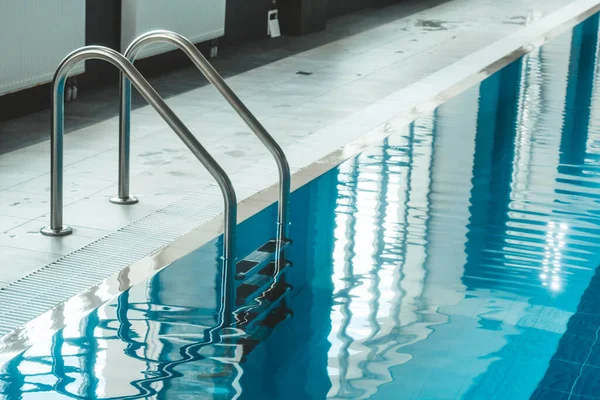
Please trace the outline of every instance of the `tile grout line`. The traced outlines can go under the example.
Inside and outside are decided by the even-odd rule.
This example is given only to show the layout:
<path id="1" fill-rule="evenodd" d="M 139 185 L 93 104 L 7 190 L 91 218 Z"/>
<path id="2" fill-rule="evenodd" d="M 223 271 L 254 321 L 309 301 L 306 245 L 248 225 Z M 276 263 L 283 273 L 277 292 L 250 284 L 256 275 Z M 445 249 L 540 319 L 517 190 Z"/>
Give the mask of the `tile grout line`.
<path id="1" fill-rule="evenodd" d="M 569 392 L 569 395 L 568 400 L 570 400 L 573 395 L 574 395 L 574 391 L 583 373 L 583 371 L 588 361 L 592 354 L 593 350 L 593 349 L 596 345 L 597 344 L 600 337 L 600 326 L 596 329 L 595 334 L 595 339 L 592 345 L 591 345 L 586 358 L 582 364 L 579 373 L 572 386 Z"/>

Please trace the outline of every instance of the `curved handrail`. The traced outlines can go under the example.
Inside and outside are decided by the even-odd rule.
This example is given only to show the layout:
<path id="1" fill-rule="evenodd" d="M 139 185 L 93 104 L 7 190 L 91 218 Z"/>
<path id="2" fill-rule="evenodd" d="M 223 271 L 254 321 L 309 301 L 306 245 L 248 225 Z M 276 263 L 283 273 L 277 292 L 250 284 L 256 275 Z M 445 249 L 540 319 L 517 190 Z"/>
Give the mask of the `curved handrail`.
<path id="1" fill-rule="evenodd" d="M 40 232 L 47 236 L 64 236 L 72 233 L 72 228 L 63 225 L 63 147 L 64 125 L 64 90 L 67 77 L 71 69 L 79 62 L 90 59 L 97 59 L 109 62 L 120 70 L 159 114 L 216 180 L 222 192 L 224 200 L 223 276 L 223 293 L 220 316 L 222 325 L 226 326 L 230 323 L 235 302 L 235 270 L 237 214 L 237 201 L 233 185 L 225 172 L 176 115 L 135 67 L 122 55 L 116 51 L 102 46 L 88 46 L 75 50 L 63 59 L 56 71 L 52 82 L 51 165 L 51 207 L 50 226 L 42 228 Z"/>
<path id="2" fill-rule="evenodd" d="M 277 237 L 281 240 L 287 236 L 288 222 L 288 207 L 291 177 L 289 164 L 283 150 L 225 82 L 222 78 L 191 41 L 181 35 L 170 31 L 158 30 L 146 33 L 135 39 L 129 46 L 125 52 L 125 57 L 133 63 L 142 48 L 152 43 L 161 42 L 167 42 L 182 50 L 192 61 L 208 80 L 221 94 L 267 148 L 276 160 L 278 166 L 280 183 L 278 213 L 278 228 Z M 110 201 L 114 203 L 123 204 L 130 204 L 138 201 L 129 195 L 129 163 L 131 112 L 131 86 L 127 78 L 121 73 L 120 145 L 119 160 L 119 194 Z"/>

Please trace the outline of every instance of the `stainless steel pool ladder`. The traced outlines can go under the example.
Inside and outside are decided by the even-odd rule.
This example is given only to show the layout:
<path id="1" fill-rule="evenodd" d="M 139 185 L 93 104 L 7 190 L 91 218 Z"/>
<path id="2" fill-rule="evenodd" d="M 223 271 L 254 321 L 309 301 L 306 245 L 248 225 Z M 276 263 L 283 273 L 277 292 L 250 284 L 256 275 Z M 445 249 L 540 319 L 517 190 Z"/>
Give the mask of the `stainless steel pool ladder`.
<path id="1" fill-rule="evenodd" d="M 148 45 L 159 42 L 166 42 L 173 45 L 183 51 L 204 76 L 218 91 L 271 153 L 277 164 L 279 172 L 279 192 L 277 236 L 278 242 L 283 242 L 287 236 L 288 220 L 288 210 L 291 175 L 288 161 L 281 147 L 231 89 L 223 79 L 191 41 L 179 34 L 171 31 L 161 30 L 156 30 L 144 34 L 135 39 L 127 48 L 124 55 L 133 64 L 141 50 Z M 130 174 L 131 89 L 131 83 L 125 74 L 121 73 L 120 116 L 119 184 L 119 194 L 110 200 L 117 204 L 133 204 L 139 201 L 130 194 L 129 188 Z"/>
<path id="2" fill-rule="evenodd" d="M 64 236 L 73 233 L 71 228 L 63 224 L 63 148 L 64 126 L 64 92 L 66 80 L 70 71 L 77 63 L 90 59 L 97 59 L 109 62 L 119 69 L 128 78 L 144 97 L 167 123 L 216 180 L 222 192 L 224 199 L 223 277 L 222 294 L 222 307 L 220 311 L 221 325 L 230 325 L 235 301 L 235 270 L 237 215 L 237 201 L 233 185 L 226 173 L 168 106 L 136 68 L 121 54 L 109 48 L 98 46 L 87 46 L 74 51 L 61 62 L 53 78 L 51 104 L 52 111 L 51 134 L 51 202 L 50 225 L 41 229 L 41 233 L 48 236 Z"/>
<path id="3" fill-rule="evenodd" d="M 290 243 L 288 236 L 288 209 L 291 175 L 288 161 L 281 147 L 260 123 L 191 41 L 177 33 L 164 30 L 156 30 L 144 34 L 135 39 L 127 48 L 124 55 L 133 64 L 141 50 L 148 45 L 159 42 L 166 42 L 182 50 L 206 78 L 218 91 L 271 153 L 277 163 L 279 175 L 279 195 L 276 237 L 237 263 L 236 267 L 235 304 L 234 308 L 239 321 L 259 320 L 275 306 L 280 298 L 289 287 L 280 281 L 291 264 L 284 260 L 283 251 Z M 131 108 L 131 83 L 125 74 L 121 73 L 119 168 L 119 194 L 110 200 L 117 204 L 133 204 L 139 201 L 129 193 L 130 164 Z M 256 302 L 258 298 L 271 300 Z"/>
<path id="4" fill-rule="evenodd" d="M 116 66 L 121 72 L 121 89 L 119 196 L 110 200 L 119 204 L 132 204 L 138 201 L 129 196 L 129 162 L 130 140 L 131 83 L 155 109 L 217 181 L 224 198 L 223 274 L 220 325 L 229 326 L 234 315 L 241 321 L 257 320 L 266 315 L 282 300 L 291 288 L 280 280 L 291 264 L 283 259 L 283 250 L 291 243 L 287 236 L 287 209 L 290 190 L 290 172 L 288 162 L 281 148 L 243 104 L 191 42 L 180 35 L 166 31 L 156 31 L 143 35 L 132 43 L 126 53 L 130 59 L 111 49 L 99 46 L 88 46 L 72 52 L 59 65 L 52 82 L 51 163 L 51 206 L 50 225 L 41 229 L 41 233 L 48 236 L 64 236 L 73 233 L 71 228 L 63 224 L 63 148 L 64 126 L 64 89 L 69 72 L 79 62 L 90 59 L 104 60 Z M 277 236 L 236 264 L 237 201 L 233 185 L 225 172 L 132 64 L 135 57 L 143 46 L 155 41 L 166 41 L 180 47 L 234 108 L 275 157 L 279 168 L 280 182 L 280 197 L 278 207 Z"/>

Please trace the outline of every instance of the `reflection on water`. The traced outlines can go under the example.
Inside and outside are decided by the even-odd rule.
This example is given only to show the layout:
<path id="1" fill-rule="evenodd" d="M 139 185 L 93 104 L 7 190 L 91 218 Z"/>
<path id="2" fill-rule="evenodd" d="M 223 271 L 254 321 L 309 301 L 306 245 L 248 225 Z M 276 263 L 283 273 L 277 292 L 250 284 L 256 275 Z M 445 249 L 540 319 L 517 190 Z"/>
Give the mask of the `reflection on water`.
<path id="1" fill-rule="evenodd" d="M 593 333 L 600 324 L 581 311 L 580 299 L 597 289 L 590 283 L 600 260 L 597 244 L 600 237 L 600 87 L 596 71 L 597 61 L 598 17 L 594 17 L 573 31 L 559 37 L 427 115 L 294 194 L 291 235 L 295 242 L 287 255 L 295 264 L 286 278 L 294 290 L 273 315 L 248 329 L 213 330 L 218 293 L 218 242 L 205 246 L 81 321 L 5 364 L 0 381 L 0 393 L 11 399 L 47 398 L 252 399 L 523 399 L 598 394 L 589 389 L 600 382 L 585 375 L 593 357 L 573 358 L 577 354 L 593 354 L 593 336 L 583 337 L 582 326 Z M 244 253 L 254 249 L 272 234 L 274 207 L 242 225 Z M 559 368 L 565 360 L 575 369 L 572 375 Z"/>

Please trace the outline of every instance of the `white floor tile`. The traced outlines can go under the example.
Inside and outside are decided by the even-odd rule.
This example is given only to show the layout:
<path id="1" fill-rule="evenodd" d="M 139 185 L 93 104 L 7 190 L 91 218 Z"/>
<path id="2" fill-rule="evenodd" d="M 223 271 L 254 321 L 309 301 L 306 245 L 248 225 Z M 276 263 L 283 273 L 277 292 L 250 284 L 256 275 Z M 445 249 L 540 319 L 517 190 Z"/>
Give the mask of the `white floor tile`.
<path id="1" fill-rule="evenodd" d="M 205 87 L 194 89 L 178 96 L 177 97 L 183 102 L 188 102 L 200 106 L 212 108 L 217 108 L 225 106 L 228 104 L 226 100 L 223 97 L 216 89 L 211 86 L 205 86 Z M 243 94 L 237 94 L 241 96 Z"/>
<path id="2" fill-rule="evenodd" d="M 50 172 L 50 159 L 49 142 L 40 143 L 45 149 L 35 149 L 38 145 L 33 146 L 9 153 L 0 155 L 0 174 L 7 173 L 7 175 L 17 172 L 37 172 L 39 177 L 40 174 Z M 63 155 L 63 165 L 67 166 L 73 163 L 87 158 L 92 154 L 97 153 L 88 152 L 85 154 L 75 154 L 68 148 Z M 29 174 L 29 176 L 35 177 L 35 174 Z M 0 182 L 4 182 L 1 178 Z"/>
<path id="3" fill-rule="evenodd" d="M 104 178 L 102 169 L 95 173 L 90 171 L 67 168 L 63 177 L 63 196 L 65 202 L 72 202 L 89 196 L 108 187 L 115 182 L 108 180 L 97 179 L 97 177 Z M 9 188 L 11 191 L 20 192 L 35 195 L 49 197 L 51 192 L 50 181 L 50 174 L 46 174 Z M 116 183 L 116 171 L 112 178 Z M 111 179 L 107 174 L 106 179 Z M 75 174 L 70 172 L 75 170 Z"/>
<path id="4" fill-rule="evenodd" d="M 15 167 L 5 168 L 0 167 L 0 190 L 6 189 L 10 188 L 23 182 L 40 176 L 45 173 L 38 170 L 29 170 L 25 169 L 21 170 Z"/>
<path id="5" fill-rule="evenodd" d="M 63 220 L 66 225 L 83 227 L 95 230 L 111 231 L 115 231 L 158 210 L 145 203 L 127 206 L 112 204 L 102 197 L 94 197 L 77 201 L 64 207 L 64 215 Z"/>
<path id="6" fill-rule="evenodd" d="M 9 216 L 30 219 L 28 220 L 38 218 L 49 212 L 50 204 L 48 195 L 37 195 L 7 190 L 0 191 L 0 215 L 4 215 Z"/>
<path id="7" fill-rule="evenodd" d="M 34 272 L 46 265 L 51 263 L 62 257 L 60 254 L 56 254 L 30 250 L 8 247 L 4 246 L 0 246 L 0 256 L 3 261 L 0 265 L 0 287 L 5 286 Z"/>
<path id="8" fill-rule="evenodd" d="M 0 233 L 6 232 L 7 231 L 13 228 L 23 224 L 29 221 L 29 219 L 16 217 L 12 216 L 0 215 Z"/>
<path id="9" fill-rule="evenodd" d="M 99 189 L 88 193 L 92 194 L 118 181 L 119 167 L 119 160 L 118 151 L 108 151 L 81 161 L 70 165 L 64 168 L 65 180 L 65 185 L 81 180 L 85 181 L 96 182 L 96 186 L 102 186 L 102 183 L 108 183 Z M 130 157 L 130 174 L 133 176 L 147 171 L 160 165 L 164 165 L 175 157 L 172 152 L 167 152 L 160 150 L 154 151 L 150 151 L 139 146 L 132 146 Z"/>
<path id="10" fill-rule="evenodd" d="M 139 203 L 135 205 L 125 205 L 121 206 L 113 205 L 117 207 L 136 207 L 145 209 L 158 210 L 183 198 L 190 193 L 186 191 L 177 191 L 171 188 L 168 188 L 156 186 L 143 186 L 137 182 L 132 182 L 129 193 L 139 199 Z M 89 197 L 91 200 L 102 199 L 105 203 L 109 203 L 110 198 L 118 194 L 118 185 L 114 185 Z"/>
<path id="11" fill-rule="evenodd" d="M 29 250 L 60 255 L 66 255 L 99 239 L 109 233 L 108 231 L 97 230 L 73 225 L 74 233 L 71 235 L 63 237 L 50 237 L 44 236 L 38 232 L 43 226 L 48 225 L 48 219 L 40 219 L 31 221 L 0 234 L 0 246 Z M 94 217 L 92 214 L 87 217 Z"/>
<path id="12" fill-rule="evenodd" d="M 351 56 L 357 52 L 350 46 L 346 46 L 342 44 L 336 42 L 332 42 L 316 48 L 301 53 L 296 56 L 299 58 L 305 58 L 311 60 L 331 61 L 333 62 L 342 60 Z"/>

